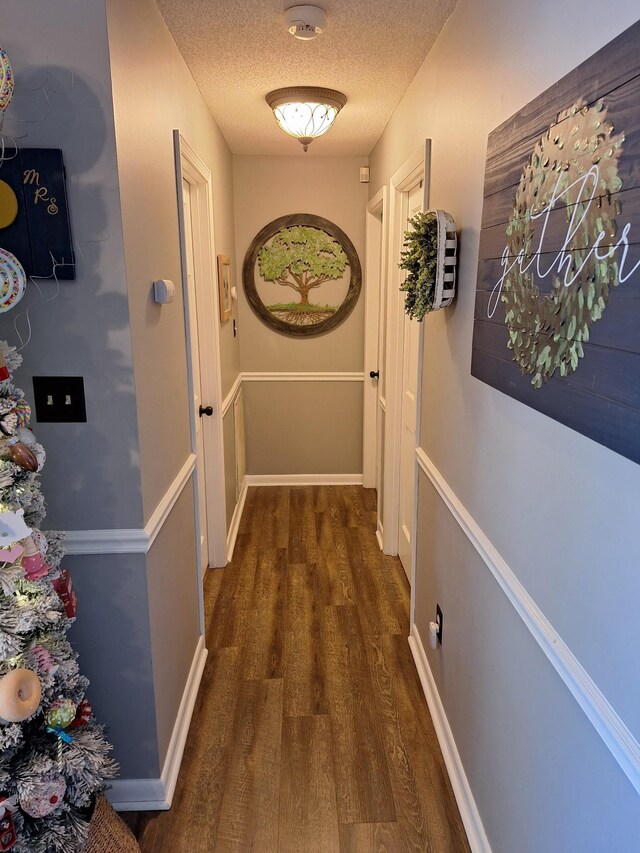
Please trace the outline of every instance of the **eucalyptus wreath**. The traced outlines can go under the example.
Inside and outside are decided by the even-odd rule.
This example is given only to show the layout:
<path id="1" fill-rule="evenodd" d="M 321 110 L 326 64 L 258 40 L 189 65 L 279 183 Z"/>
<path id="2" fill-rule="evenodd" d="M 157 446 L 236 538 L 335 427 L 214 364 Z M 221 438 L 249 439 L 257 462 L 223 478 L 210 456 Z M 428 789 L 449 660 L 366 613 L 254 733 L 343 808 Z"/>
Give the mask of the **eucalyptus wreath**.
<path id="1" fill-rule="evenodd" d="M 420 321 L 424 318 L 425 314 L 433 310 L 436 291 L 438 245 L 438 225 L 437 214 L 433 211 L 419 212 L 409 220 L 409 229 L 405 232 L 399 267 L 407 272 L 406 279 L 399 289 L 406 293 L 404 309 L 409 316 Z"/>
<path id="2" fill-rule="evenodd" d="M 606 236 L 603 246 L 613 242 L 616 232 L 615 214 L 621 211 L 619 199 L 612 203 L 610 194 L 619 192 L 623 184 L 618 174 L 617 162 L 622 150 L 624 134 L 614 135 L 604 102 L 600 100 L 592 106 L 577 102 L 558 116 L 557 123 L 539 139 L 523 172 L 516 192 L 513 211 L 506 230 L 508 254 L 513 259 L 520 255 L 527 262 L 538 249 L 534 248 L 537 214 L 543 214 L 549 205 L 554 206 L 572 186 L 581 187 L 578 199 L 564 199 L 566 205 L 564 213 L 567 223 L 580 222 L 573 235 L 571 266 L 563 280 L 554 274 L 550 293 L 541 293 L 532 272 L 522 271 L 516 263 L 506 276 L 501 298 L 505 306 L 505 319 L 509 334 L 508 346 L 523 373 L 532 375 L 531 384 L 538 389 L 558 370 L 563 377 L 576 370 L 584 352 L 583 344 L 589 340 L 589 327 L 601 317 L 609 297 L 610 286 L 618 284 L 618 265 L 612 245 L 606 258 L 596 257 L 592 248 L 603 232 Z M 597 190 L 598 202 L 590 198 L 593 188 L 580 181 L 592 166 L 597 167 L 598 183 Z M 537 227 L 543 229 L 544 218 Z"/>

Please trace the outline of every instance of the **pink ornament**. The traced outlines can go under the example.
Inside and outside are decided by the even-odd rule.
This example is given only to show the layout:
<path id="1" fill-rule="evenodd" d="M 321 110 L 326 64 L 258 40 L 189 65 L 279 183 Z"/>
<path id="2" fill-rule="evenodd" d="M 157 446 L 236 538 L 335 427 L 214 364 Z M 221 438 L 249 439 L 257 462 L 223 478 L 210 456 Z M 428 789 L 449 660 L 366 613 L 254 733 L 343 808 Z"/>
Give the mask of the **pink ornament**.
<path id="1" fill-rule="evenodd" d="M 31 535 L 24 540 L 25 548 L 21 563 L 25 573 L 25 577 L 30 580 L 36 579 L 45 576 L 52 569 L 45 561 L 43 556 L 35 544 Z"/>
<path id="2" fill-rule="evenodd" d="M 59 668 L 50 652 L 42 646 L 34 646 L 31 650 L 31 655 L 36 661 L 38 666 L 38 670 L 44 674 L 53 673 Z"/>
<path id="3" fill-rule="evenodd" d="M 16 542 L 11 548 L 0 548 L 0 562 L 3 562 L 13 564 L 23 554 L 24 550 L 23 546 Z"/>
<path id="4" fill-rule="evenodd" d="M 12 811 L 15 806 L 15 801 L 13 797 L 9 800 L 2 798 L 0 805 L 2 809 L 2 815 L 0 815 L 0 849 L 1 853 L 11 850 L 17 842 L 17 836 L 13 819 Z"/>
<path id="5" fill-rule="evenodd" d="M 55 776 L 45 779 L 30 793 L 20 798 L 20 808 L 27 814 L 35 818 L 40 818 L 51 814 L 59 807 L 63 800 L 66 789 L 66 783 L 64 779 L 60 774 Z"/>

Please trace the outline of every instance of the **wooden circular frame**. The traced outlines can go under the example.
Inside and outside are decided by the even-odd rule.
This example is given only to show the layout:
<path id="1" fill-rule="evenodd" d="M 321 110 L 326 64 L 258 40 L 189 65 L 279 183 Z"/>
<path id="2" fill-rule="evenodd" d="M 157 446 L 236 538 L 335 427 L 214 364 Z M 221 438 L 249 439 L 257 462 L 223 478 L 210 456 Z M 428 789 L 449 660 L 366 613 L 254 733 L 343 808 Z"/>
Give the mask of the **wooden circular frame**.
<path id="1" fill-rule="evenodd" d="M 347 235 L 336 225 L 327 219 L 311 214 L 291 214 L 276 219 L 262 228 L 254 238 L 246 254 L 243 265 L 242 278 L 244 290 L 248 301 L 255 314 L 268 326 L 280 332 L 294 336 L 313 336 L 327 332 L 335 328 L 345 320 L 356 305 L 361 290 L 362 274 L 360 262 L 355 248 Z M 255 271 L 258 254 L 267 241 L 277 234 L 281 229 L 294 226 L 309 226 L 324 231 L 340 244 L 347 257 L 350 271 L 350 281 L 348 290 L 344 300 L 332 316 L 313 325 L 301 326 L 286 322 L 273 316 L 263 303 L 257 291 L 255 281 Z"/>

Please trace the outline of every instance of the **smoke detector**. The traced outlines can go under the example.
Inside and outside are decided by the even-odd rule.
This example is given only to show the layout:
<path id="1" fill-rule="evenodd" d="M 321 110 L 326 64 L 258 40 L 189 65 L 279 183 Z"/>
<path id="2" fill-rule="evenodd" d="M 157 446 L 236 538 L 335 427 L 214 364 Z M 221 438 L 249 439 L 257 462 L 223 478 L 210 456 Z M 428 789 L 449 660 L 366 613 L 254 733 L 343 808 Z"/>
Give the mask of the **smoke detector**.
<path id="1" fill-rule="evenodd" d="M 292 35 L 296 38 L 302 40 L 310 40 L 314 39 L 323 32 L 326 27 L 327 21 L 327 15 L 324 9 L 314 5 L 297 5 L 289 8 L 284 12 L 284 16 L 288 31 Z"/>

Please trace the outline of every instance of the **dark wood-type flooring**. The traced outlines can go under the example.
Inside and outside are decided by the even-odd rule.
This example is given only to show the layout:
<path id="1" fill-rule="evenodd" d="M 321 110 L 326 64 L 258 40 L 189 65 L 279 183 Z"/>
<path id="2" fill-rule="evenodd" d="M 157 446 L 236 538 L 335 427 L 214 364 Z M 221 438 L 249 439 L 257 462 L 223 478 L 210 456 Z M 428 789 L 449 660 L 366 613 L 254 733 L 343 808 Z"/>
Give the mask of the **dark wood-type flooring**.
<path id="1" fill-rule="evenodd" d="M 390 851 L 429 851 L 447 853 L 469 850 L 466 838 L 407 641 L 409 589 L 399 560 L 381 555 L 375 536 L 375 491 L 349 487 L 250 488 L 232 563 L 223 570 L 209 570 L 205 585 L 208 659 L 186 746 L 184 758 L 171 811 L 128 814 L 125 818 L 139 839 L 143 853 L 226 851 Z"/>

